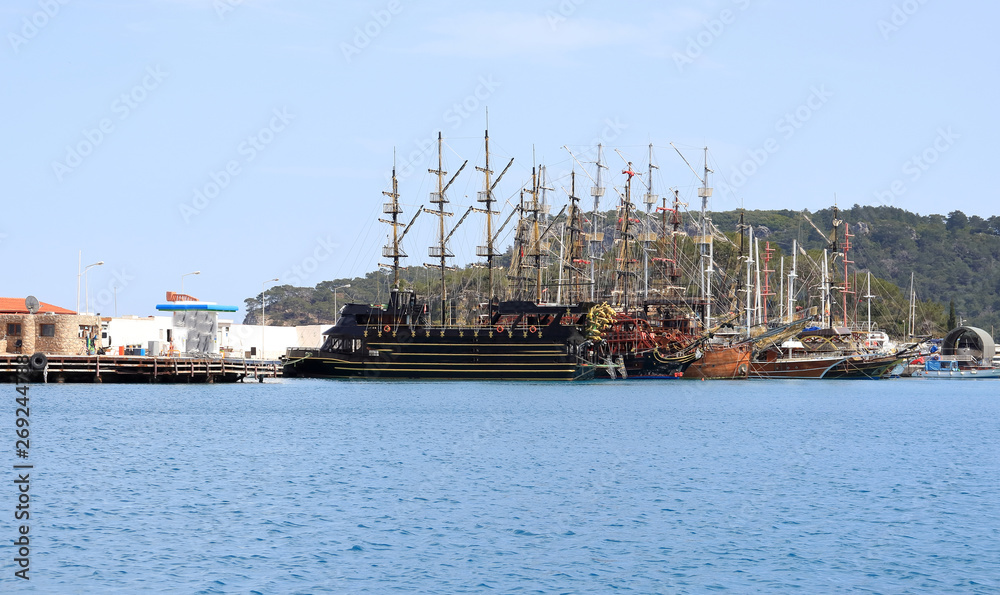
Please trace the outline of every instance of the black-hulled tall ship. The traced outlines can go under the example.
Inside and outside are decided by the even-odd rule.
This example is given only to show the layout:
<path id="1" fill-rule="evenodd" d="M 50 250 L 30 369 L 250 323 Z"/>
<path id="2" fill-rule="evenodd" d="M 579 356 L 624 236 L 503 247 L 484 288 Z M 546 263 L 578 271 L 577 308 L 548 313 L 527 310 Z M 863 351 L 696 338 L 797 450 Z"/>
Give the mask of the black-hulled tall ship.
<path id="1" fill-rule="evenodd" d="M 428 324 L 425 307 L 411 291 L 393 290 L 386 307 L 357 304 L 344 305 L 337 324 L 325 332 L 323 346 L 318 349 L 288 349 L 283 373 L 288 376 L 335 378 L 373 378 L 492 380 L 584 380 L 594 377 L 593 346 L 580 330 L 586 325 L 587 311 L 582 307 L 548 306 L 525 302 L 493 302 L 481 324 L 457 326 Z"/>
<path id="2" fill-rule="evenodd" d="M 389 199 L 382 210 L 393 219 L 380 221 L 391 225 L 391 238 L 382 256 L 393 259 L 393 284 L 387 305 L 347 304 L 340 310 L 336 324 L 324 333 L 325 338 L 321 348 L 289 348 L 284 359 L 285 376 L 331 378 L 566 381 L 591 379 L 594 375 L 596 354 L 592 341 L 585 336 L 591 304 L 551 305 L 521 299 L 502 301 L 494 297 L 466 322 L 460 322 L 449 312 L 446 280 L 447 258 L 453 257 L 446 242 L 473 210 L 486 215 L 486 245 L 477 247 L 477 256 L 485 258 L 491 294 L 494 287 L 494 260 L 500 256 L 494 245 L 498 233 L 493 228 L 494 205 L 493 190 L 513 162 L 513 158 L 494 181 L 490 169 L 489 136 L 487 131 L 485 167 L 477 167 L 485 176 L 484 190 L 477 195 L 484 208 L 470 208 L 447 234 L 445 223 L 446 192 L 466 164 L 445 184 L 439 134 L 438 150 L 437 189 L 430 197 L 438 209 L 425 211 L 439 216 L 438 245 L 430 248 L 429 255 L 439 261 L 425 266 L 441 270 L 441 310 L 438 322 L 431 321 L 431 305 L 421 302 L 413 291 L 399 289 L 399 261 L 406 256 L 400 244 L 416 217 L 401 231 L 398 185 L 394 169 L 391 192 L 383 192 Z M 534 250 L 542 239 L 536 232 Z"/>

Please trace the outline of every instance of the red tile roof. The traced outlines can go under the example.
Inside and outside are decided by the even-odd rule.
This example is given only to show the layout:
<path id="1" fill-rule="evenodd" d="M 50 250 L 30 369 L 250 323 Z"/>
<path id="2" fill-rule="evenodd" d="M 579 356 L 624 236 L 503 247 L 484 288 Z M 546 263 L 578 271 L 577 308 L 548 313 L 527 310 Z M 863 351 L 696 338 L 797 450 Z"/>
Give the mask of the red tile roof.
<path id="1" fill-rule="evenodd" d="M 29 312 L 25 304 L 25 298 L 6 298 L 0 297 L 0 314 L 28 314 Z M 77 312 L 49 304 L 44 302 L 40 302 L 39 313 L 73 314 Z"/>

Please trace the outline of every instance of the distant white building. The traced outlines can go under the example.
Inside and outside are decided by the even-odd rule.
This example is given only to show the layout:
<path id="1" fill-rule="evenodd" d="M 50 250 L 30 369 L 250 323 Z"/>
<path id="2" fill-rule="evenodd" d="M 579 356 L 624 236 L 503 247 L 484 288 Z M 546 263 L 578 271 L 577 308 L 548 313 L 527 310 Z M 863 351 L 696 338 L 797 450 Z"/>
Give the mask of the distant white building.
<path id="1" fill-rule="evenodd" d="M 102 318 L 105 338 L 102 345 L 112 353 L 122 353 L 133 348 L 143 349 L 147 355 L 224 355 L 228 357 L 276 359 L 284 354 L 289 347 L 319 347 L 322 342 L 322 332 L 332 325 L 313 325 L 297 327 L 234 324 L 233 320 L 218 318 L 220 312 L 236 312 L 236 306 L 220 306 L 214 303 L 197 301 L 190 296 L 167 292 L 167 303 L 157 305 L 157 310 L 172 313 L 168 315 L 143 317 L 129 316 Z"/>
<path id="2" fill-rule="evenodd" d="M 332 325 L 286 326 L 267 326 L 236 324 L 231 320 L 218 319 L 215 334 L 216 352 L 231 357 L 244 357 L 274 359 L 284 355 L 288 347 L 319 347 L 322 343 L 322 332 Z M 175 351 L 180 352 L 174 333 L 174 320 L 172 316 L 124 316 L 102 319 L 107 337 L 103 345 L 115 354 L 128 346 L 137 346 L 147 350 L 147 355 L 169 355 L 172 344 Z M 159 352 L 154 354 L 150 350 L 150 342 L 159 343 Z"/>

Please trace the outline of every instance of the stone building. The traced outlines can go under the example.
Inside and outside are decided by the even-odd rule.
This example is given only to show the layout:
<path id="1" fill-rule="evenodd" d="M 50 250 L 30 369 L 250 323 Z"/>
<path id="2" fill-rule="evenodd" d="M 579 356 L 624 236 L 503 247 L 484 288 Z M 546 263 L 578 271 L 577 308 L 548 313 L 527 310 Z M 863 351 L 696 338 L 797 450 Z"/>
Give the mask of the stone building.
<path id="1" fill-rule="evenodd" d="M 89 339 L 92 345 L 100 345 L 101 323 L 98 315 L 80 315 L 73 311 L 42 302 L 36 315 L 30 313 L 23 298 L 0 298 L 0 353 L 15 353 L 29 355 L 40 352 L 50 355 L 87 355 Z"/>

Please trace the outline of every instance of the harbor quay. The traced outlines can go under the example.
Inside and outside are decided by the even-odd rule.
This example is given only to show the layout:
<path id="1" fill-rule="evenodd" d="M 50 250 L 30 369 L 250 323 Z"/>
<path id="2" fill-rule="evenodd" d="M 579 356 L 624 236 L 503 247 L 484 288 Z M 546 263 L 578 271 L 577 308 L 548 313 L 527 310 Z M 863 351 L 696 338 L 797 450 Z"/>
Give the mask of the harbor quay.
<path id="1" fill-rule="evenodd" d="M 28 382 L 51 383 L 228 383 L 273 378 L 282 376 L 282 364 L 278 358 L 290 347 L 319 344 L 322 325 L 306 327 L 285 327 L 237 324 L 218 315 L 237 311 L 236 307 L 200 301 L 186 295 L 168 292 L 166 302 L 156 308 L 165 315 L 108 317 L 92 314 L 82 314 L 32 298 L 0 298 L 0 383 Z"/>

